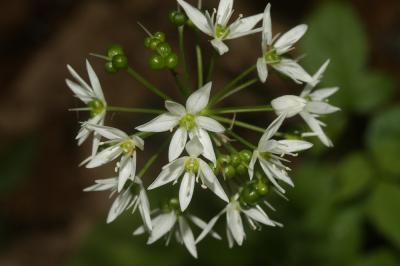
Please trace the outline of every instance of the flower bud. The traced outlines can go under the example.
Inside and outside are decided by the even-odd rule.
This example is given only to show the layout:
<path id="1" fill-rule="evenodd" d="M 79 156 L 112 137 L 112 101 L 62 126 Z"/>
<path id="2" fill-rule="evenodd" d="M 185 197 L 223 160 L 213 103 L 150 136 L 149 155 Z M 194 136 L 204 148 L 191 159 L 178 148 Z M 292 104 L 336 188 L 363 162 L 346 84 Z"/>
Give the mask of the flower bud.
<path id="1" fill-rule="evenodd" d="M 282 115 L 280 114 L 286 113 L 287 117 L 292 117 L 296 115 L 302 111 L 306 105 L 307 101 L 304 99 L 300 97 L 292 95 L 285 95 L 272 100 L 271 104 L 277 115 Z"/>

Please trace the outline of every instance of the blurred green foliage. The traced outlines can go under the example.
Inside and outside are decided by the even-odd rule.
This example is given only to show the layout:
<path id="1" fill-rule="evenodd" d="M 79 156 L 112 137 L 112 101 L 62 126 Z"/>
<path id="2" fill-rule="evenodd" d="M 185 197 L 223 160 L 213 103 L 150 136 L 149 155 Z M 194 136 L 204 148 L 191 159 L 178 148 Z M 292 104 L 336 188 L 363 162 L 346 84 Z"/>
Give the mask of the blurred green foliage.
<path id="1" fill-rule="evenodd" d="M 343 108 L 343 112 L 331 117 L 328 123 L 331 136 L 335 137 L 336 148 L 309 154 L 292 173 L 297 187 L 289 191 L 290 202 L 285 202 L 280 198 L 271 200 L 278 211 L 270 215 L 286 224 L 283 229 L 264 228 L 262 232 L 249 232 L 244 246 L 230 250 L 225 243 L 207 239 L 199 245 L 200 259 L 196 261 L 190 257 L 183 247 L 173 244 L 168 249 L 159 244 L 147 248 L 143 238 L 133 238 L 130 234 L 137 224 L 132 216 L 125 216 L 112 225 L 100 225 L 91 233 L 72 259 L 70 265 L 177 265 L 264 265 L 295 266 L 300 265 L 339 266 L 391 266 L 400 265 L 400 179 L 400 107 L 390 107 L 394 92 L 394 83 L 387 75 L 367 66 L 369 54 L 365 29 L 350 5 L 343 2 L 325 2 L 311 14 L 307 21 L 310 28 L 301 45 L 303 52 L 310 55 L 303 61 L 307 70 L 316 70 L 328 57 L 332 60 L 321 86 L 340 86 L 340 92 L 332 98 L 333 104 Z M 361 121 L 367 121 L 366 129 L 355 126 Z"/>

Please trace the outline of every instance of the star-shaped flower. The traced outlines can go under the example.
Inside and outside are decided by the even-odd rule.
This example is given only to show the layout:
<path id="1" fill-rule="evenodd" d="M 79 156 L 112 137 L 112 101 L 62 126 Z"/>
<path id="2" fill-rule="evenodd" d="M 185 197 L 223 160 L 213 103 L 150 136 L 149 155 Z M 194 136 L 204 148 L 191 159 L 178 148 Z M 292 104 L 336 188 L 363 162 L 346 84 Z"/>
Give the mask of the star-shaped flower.
<path id="1" fill-rule="evenodd" d="M 136 171 L 136 148 L 143 150 L 144 146 L 144 141 L 140 137 L 133 135 L 129 136 L 124 132 L 118 129 L 110 127 L 88 124 L 87 127 L 108 140 L 100 144 L 108 144 L 109 146 L 92 157 L 86 166 L 88 168 L 94 168 L 103 165 L 116 159 L 121 156 L 121 158 L 117 165 L 116 169 L 119 169 L 118 184 L 118 193 L 122 190 L 127 180 L 132 177 L 135 177 Z"/>
<path id="2" fill-rule="evenodd" d="M 111 223 L 126 210 L 133 208 L 132 214 L 138 208 L 143 221 L 144 227 L 147 231 L 151 231 L 152 227 L 150 213 L 150 206 L 146 191 L 143 186 L 142 181 L 139 177 L 135 177 L 134 179 L 130 179 L 130 184 L 125 187 L 120 194 L 118 194 L 113 203 L 109 211 L 107 219 L 107 223 Z M 111 190 L 111 196 L 117 192 L 118 186 L 118 177 L 113 178 L 97 180 L 96 179 L 95 184 L 83 190 L 87 192 L 98 191 L 104 191 Z"/>
<path id="3" fill-rule="evenodd" d="M 78 145 L 80 145 L 88 138 L 92 131 L 85 126 L 87 123 L 92 124 L 99 125 L 103 125 L 106 113 L 106 109 L 107 105 L 99 80 L 96 74 L 90 64 L 88 60 L 86 60 L 86 66 L 90 82 L 90 85 L 84 81 L 70 65 L 66 65 L 71 75 L 75 78 L 76 82 L 66 79 L 66 85 L 70 88 L 77 98 L 78 98 L 88 106 L 86 108 L 82 108 L 72 109 L 73 110 L 83 110 L 90 111 L 91 117 L 88 121 L 83 123 L 81 128 L 76 138 L 78 141 Z M 95 133 L 94 135 L 92 147 L 92 156 L 94 156 L 97 152 L 100 139 L 99 135 Z"/>
<path id="4" fill-rule="evenodd" d="M 171 131 L 176 127 L 178 127 L 173 136 L 169 148 L 169 161 L 175 160 L 177 158 L 182 154 L 189 136 L 190 140 L 197 136 L 203 146 L 203 156 L 213 162 L 216 162 L 216 159 L 212 142 L 207 131 L 218 133 L 222 133 L 226 130 L 220 123 L 213 119 L 206 116 L 202 115 L 202 111 L 207 107 L 209 100 L 212 83 L 210 82 L 190 95 L 186 102 L 186 107 L 178 103 L 171 101 L 166 101 L 165 106 L 168 111 L 149 122 L 136 128 L 137 130 L 145 132 L 160 132 Z"/>
<path id="5" fill-rule="evenodd" d="M 285 33 L 281 37 L 277 36 L 272 39 L 272 26 L 270 12 L 271 5 L 268 4 L 264 13 L 262 39 L 262 57 L 257 60 L 257 68 L 259 77 L 262 82 L 266 82 L 268 75 L 268 65 L 283 74 L 289 77 L 297 83 L 306 82 L 310 82 L 311 78 L 309 74 L 297 63 L 297 61 L 292 59 L 283 57 L 283 55 L 294 49 L 293 45 L 304 35 L 307 30 L 307 25 L 299 25 Z"/>
<path id="6" fill-rule="evenodd" d="M 185 11 L 187 15 L 197 28 L 204 33 L 212 37 L 211 43 L 218 52 L 221 55 L 229 51 L 228 47 L 223 41 L 234 39 L 262 31 L 261 29 L 253 29 L 261 20 L 263 15 L 261 14 L 256 15 L 245 18 L 239 17 L 236 21 L 229 25 L 228 24 L 234 12 L 233 7 L 233 0 L 220 0 L 218 10 L 210 14 L 207 10 L 204 14 L 199 10 L 186 2 L 182 0 L 178 0 L 178 2 Z"/>
<path id="7" fill-rule="evenodd" d="M 208 164 L 198 157 L 203 151 L 203 147 L 198 138 L 195 138 L 186 144 L 186 150 L 189 156 L 185 156 L 175 160 L 163 167 L 163 169 L 159 175 L 155 180 L 148 188 L 150 190 L 164 185 L 171 182 L 177 183 L 179 178 L 183 173 L 183 177 L 181 181 L 179 193 L 179 201 L 182 212 L 188 207 L 193 195 L 195 183 L 200 180 L 203 188 L 208 188 L 212 191 L 219 197 L 225 201 L 228 201 L 228 198 L 217 178 Z"/>
<path id="8" fill-rule="evenodd" d="M 257 149 L 253 153 L 251 160 L 248 167 L 249 176 L 253 179 L 255 165 L 258 160 L 265 174 L 270 181 L 280 192 L 285 193 L 285 190 L 279 185 L 278 180 L 282 181 L 294 187 L 294 185 L 291 179 L 286 172 L 291 169 L 287 167 L 281 161 L 288 161 L 282 158 L 286 155 L 295 155 L 295 153 L 301 151 L 311 148 L 313 145 L 309 142 L 298 140 L 274 140 L 272 138 L 281 126 L 285 118 L 285 114 L 281 114 L 278 118 L 274 120 L 266 130 L 259 142 Z"/>
<path id="9" fill-rule="evenodd" d="M 287 95 L 276 98 L 270 103 L 278 115 L 282 114 L 286 114 L 286 117 L 290 118 L 298 114 L 301 116 L 311 129 L 312 133 L 303 133 L 303 136 L 316 136 L 320 139 L 322 143 L 328 147 L 332 147 L 333 145 L 332 141 L 327 137 L 321 127 L 326 125 L 317 119 L 321 115 L 330 114 L 341 110 L 340 108 L 330 105 L 327 98 L 338 91 L 338 87 L 320 89 L 313 92 L 312 91 L 320 81 L 329 63 L 328 59 L 312 78 L 312 79 L 305 87 L 300 96 L 291 95 Z"/>

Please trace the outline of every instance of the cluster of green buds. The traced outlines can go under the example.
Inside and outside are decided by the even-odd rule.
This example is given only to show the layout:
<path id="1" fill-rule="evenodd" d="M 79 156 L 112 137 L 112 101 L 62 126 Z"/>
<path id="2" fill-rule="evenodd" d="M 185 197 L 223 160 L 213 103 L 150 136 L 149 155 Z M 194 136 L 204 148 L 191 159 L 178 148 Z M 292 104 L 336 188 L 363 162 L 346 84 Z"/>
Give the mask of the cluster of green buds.
<path id="1" fill-rule="evenodd" d="M 266 179 L 261 173 L 262 172 L 258 172 L 257 174 L 256 172 L 256 179 L 248 182 L 241 188 L 239 195 L 239 201 L 242 206 L 242 207 L 246 207 L 257 204 L 268 194 L 269 190 L 268 183 Z"/>
<path id="2" fill-rule="evenodd" d="M 183 26 L 187 23 L 189 22 L 185 14 L 185 13 L 182 12 L 177 10 L 174 10 L 169 13 L 169 19 L 171 23 L 178 27 Z"/>
<path id="3" fill-rule="evenodd" d="M 156 32 L 150 36 L 146 37 L 144 41 L 145 47 L 155 52 L 153 54 L 149 60 L 149 65 L 151 69 L 156 70 L 160 70 L 165 68 L 172 69 L 176 68 L 178 64 L 178 57 L 172 50 L 170 44 L 166 41 L 166 37 L 165 33 L 161 32 Z"/>
<path id="4" fill-rule="evenodd" d="M 128 67 L 128 59 L 126 56 L 122 47 L 118 45 L 112 45 L 107 49 L 106 53 L 108 61 L 105 64 L 105 69 L 107 73 L 109 73 L 113 74 Z"/>
<path id="5" fill-rule="evenodd" d="M 237 177 L 243 177 L 247 175 L 248 164 L 249 164 L 252 154 L 250 150 L 245 149 L 238 152 L 234 152 L 228 155 L 226 154 L 222 154 L 217 157 L 217 164 L 210 164 L 210 166 L 213 170 L 216 175 L 222 175 L 226 181 L 227 180 Z"/>

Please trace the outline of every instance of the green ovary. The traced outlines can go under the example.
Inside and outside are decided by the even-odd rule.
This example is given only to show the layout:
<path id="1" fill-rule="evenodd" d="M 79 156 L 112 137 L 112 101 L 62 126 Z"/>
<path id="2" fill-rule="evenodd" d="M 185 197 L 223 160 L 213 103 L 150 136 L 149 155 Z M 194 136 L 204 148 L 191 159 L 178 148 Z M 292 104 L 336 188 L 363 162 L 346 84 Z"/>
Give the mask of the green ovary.
<path id="1" fill-rule="evenodd" d="M 259 153 L 262 158 L 266 160 L 267 160 L 271 158 L 271 154 L 268 152 L 261 152 Z"/>
<path id="2" fill-rule="evenodd" d="M 265 61 L 268 63 L 276 63 L 280 61 L 281 59 L 280 55 L 278 54 L 277 53 L 275 49 L 271 49 L 273 50 L 269 50 L 264 56 Z"/>
<path id="3" fill-rule="evenodd" d="M 218 24 L 215 29 L 215 34 L 217 38 L 225 38 L 228 34 L 229 36 L 230 30 L 229 28 L 224 26 L 220 24 Z"/>
<path id="4" fill-rule="evenodd" d="M 123 142 L 120 145 L 121 148 L 123 152 L 127 155 L 132 155 L 135 150 L 135 144 L 133 140 L 127 140 Z"/>
<path id="5" fill-rule="evenodd" d="M 188 158 L 185 162 L 185 168 L 186 172 L 197 173 L 199 169 L 199 161 L 195 158 Z"/>
<path id="6" fill-rule="evenodd" d="M 183 116 L 179 122 L 179 124 L 180 126 L 189 130 L 193 129 L 196 125 L 195 120 L 195 116 L 191 114 L 185 114 L 187 115 Z"/>
<path id="7" fill-rule="evenodd" d="M 96 116 L 96 115 L 100 114 L 104 111 L 105 107 L 104 103 L 100 100 L 98 99 L 94 99 L 88 103 L 88 106 L 90 109 L 92 117 Z"/>

